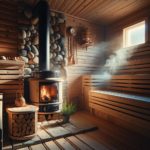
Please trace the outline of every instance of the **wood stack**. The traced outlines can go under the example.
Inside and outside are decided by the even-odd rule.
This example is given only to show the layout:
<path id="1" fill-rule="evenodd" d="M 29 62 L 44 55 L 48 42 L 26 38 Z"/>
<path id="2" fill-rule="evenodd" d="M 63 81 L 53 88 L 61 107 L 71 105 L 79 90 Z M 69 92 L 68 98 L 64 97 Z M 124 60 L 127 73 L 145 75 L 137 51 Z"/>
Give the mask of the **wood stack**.
<path id="1" fill-rule="evenodd" d="M 12 117 L 12 136 L 16 137 L 20 137 L 30 135 L 35 133 L 35 127 L 34 129 L 35 123 L 35 118 L 34 113 L 25 114 L 27 113 L 23 114 L 13 114 Z"/>
<path id="2" fill-rule="evenodd" d="M 13 139 L 22 140 L 30 138 L 34 136 L 37 130 L 37 110 L 38 110 L 36 106 L 33 106 L 29 105 L 25 107 L 20 107 L 8 108 L 7 111 L 8 115 L 9 129 L 9 133 L 11 138 Z"/>

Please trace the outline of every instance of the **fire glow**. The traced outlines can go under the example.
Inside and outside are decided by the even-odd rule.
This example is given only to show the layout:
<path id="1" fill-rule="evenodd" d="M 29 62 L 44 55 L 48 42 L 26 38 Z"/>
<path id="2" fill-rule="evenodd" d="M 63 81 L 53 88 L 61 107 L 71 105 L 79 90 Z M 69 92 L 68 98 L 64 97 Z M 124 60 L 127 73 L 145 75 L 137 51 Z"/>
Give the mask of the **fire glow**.
<path id="1" fill-rule="evenodd" d="M 56 86 L 51 86 L 53 85 L 49 86 L 44 85 L 42 86 L 41 87 L 40 93 L 41 95 L 41 101 L 45 102 L 50 101 L 56 97 L 57 95 L 57 90 Z"/>

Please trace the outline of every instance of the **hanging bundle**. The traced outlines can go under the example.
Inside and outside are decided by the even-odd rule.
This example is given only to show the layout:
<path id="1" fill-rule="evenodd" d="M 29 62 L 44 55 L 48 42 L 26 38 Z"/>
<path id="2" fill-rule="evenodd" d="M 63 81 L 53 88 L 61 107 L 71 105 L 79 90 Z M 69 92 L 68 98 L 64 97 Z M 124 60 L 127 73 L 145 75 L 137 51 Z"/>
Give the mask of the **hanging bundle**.
<path id="1" fill-rule="evenodd" d="M 68 63 L 69 65 L 76 64 L 77 60 L 77 44 L 75 39 L 76 33 L 76 32 L 75 28 L 71 27 L 69 27 L 67 32 L 68 34 Z"/>

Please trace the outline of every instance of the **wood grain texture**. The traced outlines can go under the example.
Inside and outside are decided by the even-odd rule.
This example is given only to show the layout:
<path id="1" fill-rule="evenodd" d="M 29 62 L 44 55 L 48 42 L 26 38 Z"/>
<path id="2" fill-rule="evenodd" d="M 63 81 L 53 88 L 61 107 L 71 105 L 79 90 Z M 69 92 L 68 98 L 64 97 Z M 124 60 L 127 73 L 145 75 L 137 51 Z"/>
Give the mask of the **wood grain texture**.
<path id="1" fill-rule="evenodd" d="M 110 0 L 104 0 L 106 1 L 100 0 L 85 0 L 87 1 L 81 0 L 74 0 L 70 1 L 64 0 L 61 1 L 57 0 L 49 0 L 49 2 L 51 9 L 58 11 L 59 11 L 75 16 L 89 20 L 92 22 L 102 23 L 105 24 L 109 24 L 124 17 L 129 15 L 130 14 L 140 10 L 146 7 L 150 6 L 150 2 L 147 0 L 142 1 L 138 0 L 123 1 L 119 1 L 115 0 L 114 1 Z M 25 2 L 33 6 L 34 5 L 39 1 L 37 0 L 29 0 Z M 114 15 L 109 15 L 112 14 Z"/>
<path id="2" fill-rule="evenodd" d="M 48 149 L 54 149 L 58 150 L 63 148 L 63 146 L 65 150 L 66 146 L 68 149 L 68 143 L 76 149 L 87 149 L 92 148 L 90 149 L 115 150 L 142 150 L 149 149 L 150 147 L 149 139 L 141 135 L 131 131 L 124 128 L 119 127 L 118 125 L 114 125 L 114 124 L 107 121 L 101 118 L 98 118 L 92 115 L 87 112 L 78 112 L 72 116 L 71 117 L 71 121 L 76 122 L 76 124 L 84 124 L 85 127 L 87 124 L 91 124 L 91 121 L 94 125 L 98 126 L 98 130 L 93 131 L 80 134 L 79 134 L 65 138 L 63 138 L 63 140 L 56 139 L 58 140 L 58 142 L 55 140 L 51 140 L 45 143 L 45 142 L 40 141 L 40 143 L 32 143 L 32 145 L 28 146 L 29 149 L 34 148 L 32 149 L 36 148 L 39 149 L 40 147 Z M 43 145 L 38 148 L 36 145 L 39 146 L 38 144 Z M 22 147 L 28 147 L 23 144 Z M 18 148 L 14 147 L 12 148 L 14 149 L 18 149 L 19 147 Z M 47 125 L 47 123 L 43 122 L 43 124 Z M 4 149 L 8 148 L 9 147 L 4 147 Z M 65 143 L 67 144 L 65 146 L 64 142 Z M 14 146 L 17 146 L 17 142 L 16 145 Z"/>
<path id="3" fill-rule="evenodd" d="M 4 96 L 5 100 L 4 104 L 5 106 L 10 104 L 14 104 L 14 101 L 16 97 L 17 92 L 18 93 L 22 93 L 23 95 L 23 89 L 24 83 L 23 85 L 24 68 L 24 63 L 23 61 L 7 60 L 0 60 L 0 91 L 5 93 Z"/>
<path id="4" fill-rule="evenodd" d="M 68 26 L 73 26 L 77 31 L 76 43 L 77 55 L 76 53 L 77 58 L 75 59 L 77 59 L 76 63 L 72 65 L 68 65 L 66 68 L 67 78 L 67 87 L 68 91 L 67 92 L 68 96 L 67 96 L 70 101 L 74 101 L 78 103 L 79 103 L 79 107 L 84 108 L 84 103 L 82 106 L 81 103 L 81 75 L 86 74 L 91 74 L 92 72 L 96 72 L 99 67 L 101 66 L 102 60 L 105 54 L 104 55 L 105 52 L 100 52 L 101 46 L 100 48 L 99 41 L 103 41 L 103 34 L 101 31 L 101 27 L 100 27 L 96 25 L 80 19 L 76 19 L 68 16 L 67 19 L 66 24 L 66 28 L 70 27 Z M 87 49 L 79 44 L 80 35 L 79 33 L 81 32 L 82 28 L 88 28 L 89 31 L 93 34 L 93 38 L 95 37 L 93 46 L 87 48 Z M 67 40 L 66 40 L 66 43 L 65 44 L 68 51 L 68 44 Z M 66 34 L 66 39 L 67 39 L 68 39 L 68 36 Z"/>
<path id="5" fill-rule="evenodd" d="M 52 149 L 59 150 L 61 149 L 56 145 L 57 144 L 53 141 L 48 141 L 50 142 L 46 142 L 45 144 L 48 148 L 54 150 Z"/>
<path id="6" fill-rule="evenodd" d="M 40 149 L 41 150 L 46 150 L 46 149 L 42 144 L 39 144 L 31 146 L 31 149 L 34 150 Z"/>
<path id="7" fill-rule="evenodd" d="M 73 144 L 77 145 L 79 149 L 91 150 L 91 148 L 86 144 L 85 144 L 75 137 L 73 136 L 67 138 L 69 141 L 70 142 Z"/>
<path id="8" fill-rule="evenodd" d="M 18 15 L 17 10 L 18 12 L 18 7 L 17 2 L 13 2 L 13 3 L 10 1 L 5 0 L 7 1 L 1 1 L 0 6 L 0 38 L 0 55 L 11 56 L 16 56 L 17 54 L 18 45 L 18 41 L 17 36 L 18 36 L 17 23 Z"/>
<path id="9" fill-rule="evenodd" d="M 67 141 L 63 138 L 56 140 L 56 144 L 57 142 L 60 146 L 61 147 L 66 150 L 75 150 L 75 148 Z"/>
<path id="10" fill-rule="evenodd" d="M 29 150 L 29 148 L 27 147 L 18 149 L 19 150 Z"/>
<path id="11" fill-rule="evenodd" d="M 124 122 L 125 122 L 125 127 L 131 129 L 144 135 L 149 136 L 150 132 L 149 128 L 150 122 L 149 114 L 150 112 L 150 101 L 149 97 L 141 97 L 147 95 L 145 94 L 146 88 L 150 89 L 150 85 L 146 82 L 142 83 L 142 81 L 149 81 L 149 76 L 148 74 L 144 75 L 138 74 L 136 75 L 115 75 L 111 77 L 111 78 L 107 80 L 104 76 L 97 75 L 93 76 L 88 75 L 83 77 L 83 96 L 84 100 L 88 103 L 87 107 L 90 107 L 93 114 L 97 109 L 97 111 L 102 112 L 108 115 L 109 116 L 113 116 L 114 118 L 118 118 Z M 147 94 L 149 94 L 149 90 L 147 90 Z M 129 94 L 124 94 L 126 93 L 131 93 Z M 138 94 L 141 96 L 136 96 Z"/>

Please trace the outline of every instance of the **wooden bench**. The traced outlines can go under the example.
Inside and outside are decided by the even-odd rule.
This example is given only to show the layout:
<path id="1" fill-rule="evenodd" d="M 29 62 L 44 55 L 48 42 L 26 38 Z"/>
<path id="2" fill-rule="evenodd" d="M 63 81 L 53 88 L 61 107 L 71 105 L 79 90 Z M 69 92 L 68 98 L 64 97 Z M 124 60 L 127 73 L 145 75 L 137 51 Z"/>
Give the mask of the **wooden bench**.
<path id="1" fill-rule="evenodd" d="M 9 105 L 14 104 L 14 101 L 16 97 L 17 92 L 18 93 L 24 93 L 24 80 L 23 82 L 24 76 L 24 63 L 23 61 L 7 60 L 0 60 L 0 92 L 4 93 L 4 105 L 7 104 Z"/>
<path id="2" fill-rule="evenodd" d="M 114 122 L 120 121 L 120 124 L 130 128 L 143 134 L 146 135 L 150 136 L 150 76 L 146 75 L 116 75 L 110 76 L 90 75 L 86 75 L 88 76 L 83 76 L 83 93 L 84 101 L 88 100 L 88 106 L 92 112 L 97 111 L 103 112 L 103 113 L 107 114 L 108 118 L 113 117 L 119 119 Z M 85 94 L 88 93 L 89 95 Z"/>

